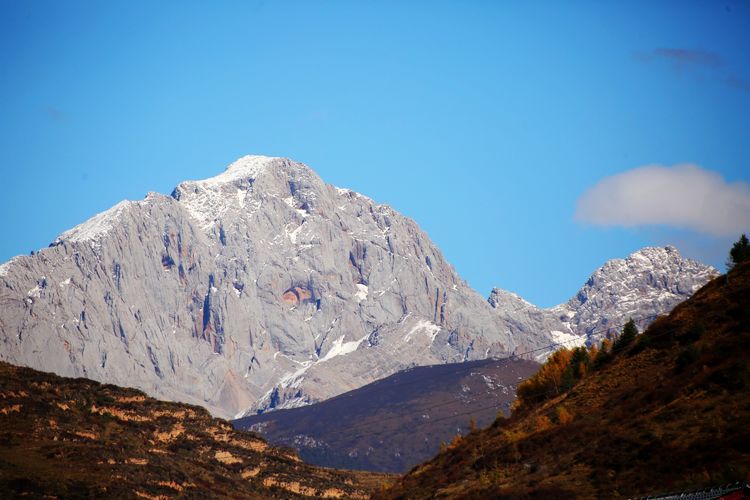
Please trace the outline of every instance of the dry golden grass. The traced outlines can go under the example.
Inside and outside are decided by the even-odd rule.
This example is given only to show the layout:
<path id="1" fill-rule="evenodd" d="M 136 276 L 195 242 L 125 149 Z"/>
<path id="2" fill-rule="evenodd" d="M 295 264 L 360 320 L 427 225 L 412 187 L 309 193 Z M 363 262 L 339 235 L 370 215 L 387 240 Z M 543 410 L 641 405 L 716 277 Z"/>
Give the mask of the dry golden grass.
<path id="1" fill-rule="evenodd" d="M 68 379 L 0 362 L 0 497 L 115 497 L 172 498 L 176 496 L 224 498 L 364 497 L 392 479 L 387 475 L 325 469 L 304 464 L 291 450 L 274 448 L 253 433 L 237 431 L 228 422 L 213 418 L 202 408 L 154 400 L 135 390 L 106 385 L 83 379 Z"/>

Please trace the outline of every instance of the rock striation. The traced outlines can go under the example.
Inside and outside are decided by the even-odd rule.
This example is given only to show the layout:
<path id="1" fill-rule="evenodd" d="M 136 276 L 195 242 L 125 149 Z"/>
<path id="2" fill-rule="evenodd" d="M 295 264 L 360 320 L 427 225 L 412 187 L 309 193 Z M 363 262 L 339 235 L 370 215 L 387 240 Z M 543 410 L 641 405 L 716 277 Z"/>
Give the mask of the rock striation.
<path id="1" fill-rule="evenodd" d="M 715 270 L 696 263 L 686 265 L 675 249 L 663 250 L 673 264 L 655 267 L 654 279 L 626 281 L 627 269 L 617 267 L 598 275 L 570 302 L 553 310 L 541 310 L 505 292 L 495 290 L 488 302 L 466 284 L 414 221 L 356 192 L 327 185 L 308 166 L 283 158 L 248 156 L 240 159 L 215 178 L 180 183 L 169 196 L 149 192 L 143 201 L 124 201 L 59 236 L 50 246 L 33 255 L 17 257 L 0 266 L 0 360 L 58 373 L 138 388 L 155 397 L 202 405 L 218 416 L 230 417 L 321 401 L 412 366 L 465 361 L 532 351 L 543 357 L 552 341 L 586 341 L 588 324 L 613 324 L 631 310 L 670 308 Z M 635 301 L 630 309 L 621 308 L 607 279 L 619 279 Z M 649 250 L 658 262 L 661 251 Z M 651 296 L 669 290 L 670 296 Z"/>

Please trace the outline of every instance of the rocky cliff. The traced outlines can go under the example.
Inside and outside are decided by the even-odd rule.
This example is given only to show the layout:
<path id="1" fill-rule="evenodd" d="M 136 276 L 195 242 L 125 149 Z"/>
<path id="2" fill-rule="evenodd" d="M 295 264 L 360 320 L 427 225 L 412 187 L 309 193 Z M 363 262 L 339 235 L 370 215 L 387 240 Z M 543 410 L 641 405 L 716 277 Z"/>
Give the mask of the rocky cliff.
<path id="1" fill-rule="evenodd" d="M 52 245 L 31 256 L 19 256 L 0 266 L 0 359 L 69 376 L 78 376 L 139 388 L 156 397 L 203 405 L 216 415 L 226 417 L 315 402 L 358 387 L 411 366 L 471 360 L 539 349 L 556 340 L 584 338 L 575 319 L 598 322 L 596 304 L 612 304 L 599 298 L 581 301 L 581 310 L 538 311 L 534 306 L 505 304 L 497 291 L 492 305 L 471 289 L 457 274 L 415 222 L 361 194 L 327 185 L 308 166 L 286 159 L 248 155 L 232 164 L 221 174 L 208 180 L 183 182 L 168 196 L 152 193 L 140 201 L 125 201 L 60 235 Z M 663 282 L 644 283 L 644 291 L 658 288 Z M 597 280 L 589 290 L 609 290 Z M 694 268 L 681 268 L 685 275 L 695 275 Z"/>
<path id="2" fill-rule="evenodd" d="M 682 256 L 674 246 L 660 247 L 646 247 L 622 259 L 612 259 L 596 270 L 576 294 L 567 302 L 552 308 L 544 309 L 534 306 L 515 294 L 501 289 L 493 289 L 488 299 L 490 304 L 511 328 L 511 332 L 545 331 L 550 333 L 554 341 L 569 347 L 600 341 L 608 335 L 619 333 L 626 322 L 632 318 L 642 332 L 659 316 L 669 312 L 719 273 L 715 268 Z M 541 360 L 548 355 L 549 351 L 545 349 L 531 354 Z"/>

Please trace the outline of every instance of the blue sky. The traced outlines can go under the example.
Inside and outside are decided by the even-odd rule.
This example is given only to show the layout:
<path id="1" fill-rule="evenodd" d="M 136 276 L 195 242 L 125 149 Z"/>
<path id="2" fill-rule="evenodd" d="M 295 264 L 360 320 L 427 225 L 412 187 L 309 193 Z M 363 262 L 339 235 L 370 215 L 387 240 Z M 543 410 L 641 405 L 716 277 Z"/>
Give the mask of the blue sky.
<path id="1" fill-rule="evenodd" d="M 494 285 L 509 289 L 545 307 L 567 300 L 599 264 L 647 245 L 674 244 L 685 254 L 722 267 L 730 244 L 747 223 L 746 190 L 750 175 L 750 10 L 748 2 L 312 2 L 101 2 L 0 0 L 0 162 L 2 176 L 0 261 L 46 246 L 57 234 L 124 199 L 140 199 L 149 191 L 169 193 L 180 180 L 212 177 L 245 153 L 285 156 L 307 163 L 327 182 L 359 191 L 415 219 L 469 283 L 484 296 Z M 700 201 L 709 222 L 692 222 L 703 215 L 685 214 L 666 219 L 659 204 L 629 219 L 600 218 L 581 199 L 611 199 L 602 179 L 642 179 L 616 176 L 646 165 L 671 166 L 688 162 L 721 182 Z M 713 212 L 733 221 L 729 230 L 711 231 Z M 666 195 L 694 198 L 693 187 L 664 190 Z M 734 200 L 728 209 L 719 201 Z"/>

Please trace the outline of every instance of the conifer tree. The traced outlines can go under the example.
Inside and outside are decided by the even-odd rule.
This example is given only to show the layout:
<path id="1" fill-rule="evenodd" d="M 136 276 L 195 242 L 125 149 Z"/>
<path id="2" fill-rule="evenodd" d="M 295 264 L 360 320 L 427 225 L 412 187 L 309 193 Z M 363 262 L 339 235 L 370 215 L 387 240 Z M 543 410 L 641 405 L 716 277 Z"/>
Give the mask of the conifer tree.
<path id="1" fill-rule="evenodd" d="M 615 342 L 612 349 L 613 354 L 616 354 L 631 344 L 638 334 L 638 330 L 633 319 L 631 317 L 628 322 L 625 324 L 622 332 Z"/>
<path id="2" fill-rule="evenodd" d="M 742 234 L 738 241 L 734 243 L 732 248 L 729 253 L 729 258 L 726 264 L 728 271 L 731 271 L 736 265 L 750 257 L 750 243 L 746 235 Z"/>
<path id="3" fill-rule="evenodd" d="M 571 358 L 568 365 L 563 374 L 561 384 L 562 390 L 566 391 L 572 388 L 590 369 L 592 365 L 588 350 L 586 347 L 579 347 L 574 349 L 573 349 Z"/>
<path id="4" fill-rule="evenodd" d="M 602 366 L 608 362 L 612 358 L 611 352 L 612 342 L 609 338 L 605 338 L 603 341 L 594 358 L 594 367 L 598 368 Z"/>

